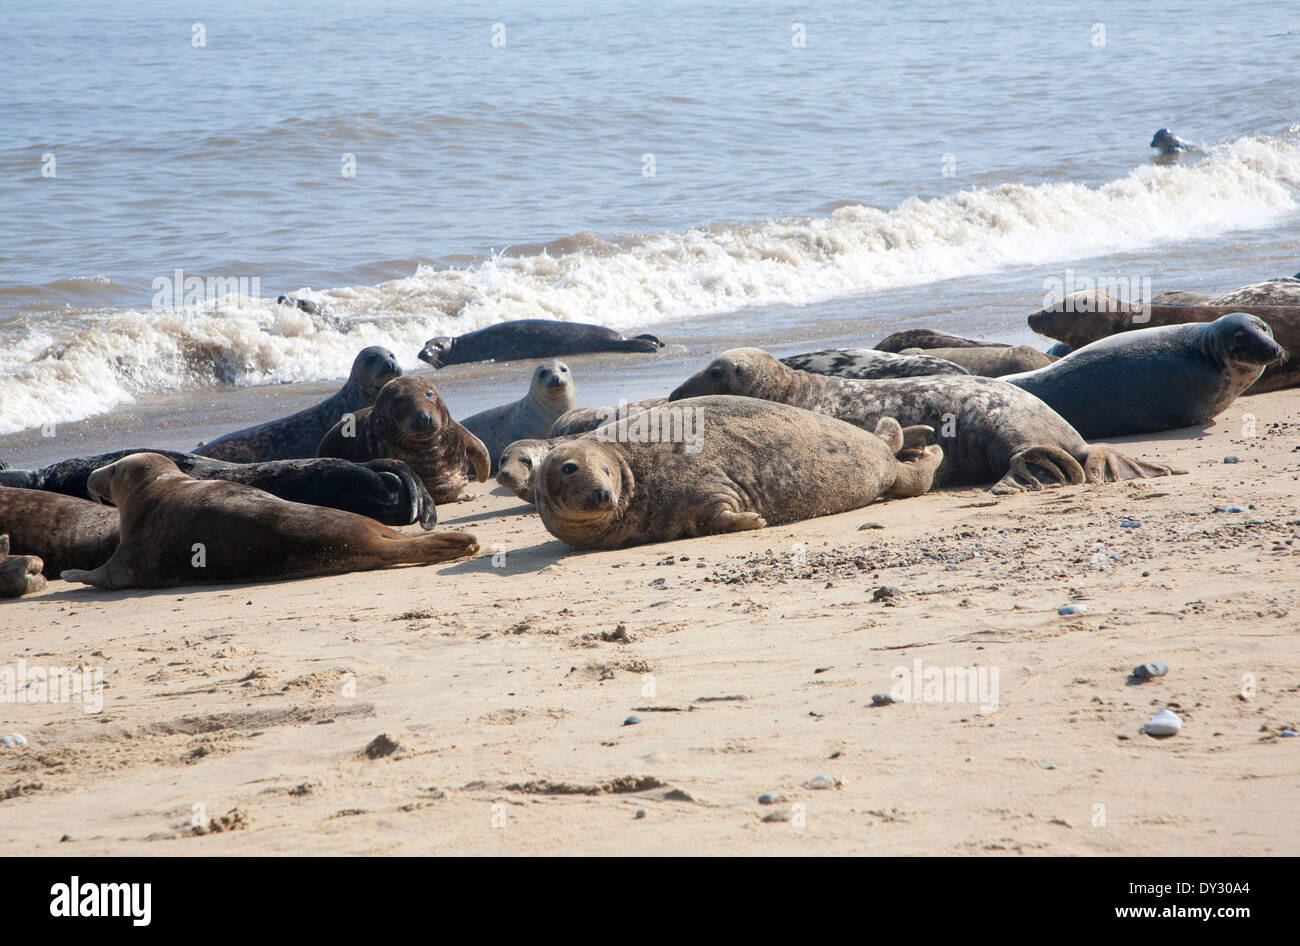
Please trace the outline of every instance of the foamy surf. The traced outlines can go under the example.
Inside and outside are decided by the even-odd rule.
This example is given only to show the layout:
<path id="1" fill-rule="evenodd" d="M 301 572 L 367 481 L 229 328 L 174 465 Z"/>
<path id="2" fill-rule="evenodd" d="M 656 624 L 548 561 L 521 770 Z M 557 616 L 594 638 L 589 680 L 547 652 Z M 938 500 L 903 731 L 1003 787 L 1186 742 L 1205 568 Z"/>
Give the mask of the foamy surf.
<path id="1" fill-rule="evenodd" d="M 247 385 L 344 377 L 358 349 L 377 343 L 392 348 L 405 368 L 417 367 L 416 353 L 429 336 L 467 332 L 501 321 L 530 317 L 595 322 L 626 331 L 760 304 L 800 304 L 1021 267 L 1096 257 L 1271 225 L 1296 210 L 1300 178 L 1300 149 L 1294 136 L 1244 138 L 1213 148 L 1206 158 L 1183 166 L 1145 165 L 1095 188 L 1074 183 L 1006 184 L 930 199 L 910 199 L 888 211 L 850 203 L 822 217 L 787 218 L 609 240 L 583 234 L 525 253 L 501 254 L 462 269 L 421 266 L 411 276 L 381 283 L 301 293 L 328 308 L 328 319 L 276 304 L 274 299 L 226 296 L 189 311 L 170 309 L 71 311 L 64 309 L 0 323 L 0 433 L 87 418 L 146 394 L 223 383 Z"/>

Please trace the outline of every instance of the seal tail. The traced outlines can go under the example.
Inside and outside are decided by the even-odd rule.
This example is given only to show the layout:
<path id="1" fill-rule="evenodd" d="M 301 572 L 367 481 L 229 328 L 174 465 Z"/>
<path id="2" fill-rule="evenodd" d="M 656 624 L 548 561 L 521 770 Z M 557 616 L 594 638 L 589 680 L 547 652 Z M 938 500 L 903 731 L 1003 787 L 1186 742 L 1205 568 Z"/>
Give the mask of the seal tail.
<path id="1" fill-rule="evenodd" d="M 478 553 L 479 543 L 473 534 L 456 531 L 436 531 L 417 536 L 410 536 L 394 532 L 381 541 L 376 550 L 383 564 L 417 564 L 443 562 L 466 557 Z"/>

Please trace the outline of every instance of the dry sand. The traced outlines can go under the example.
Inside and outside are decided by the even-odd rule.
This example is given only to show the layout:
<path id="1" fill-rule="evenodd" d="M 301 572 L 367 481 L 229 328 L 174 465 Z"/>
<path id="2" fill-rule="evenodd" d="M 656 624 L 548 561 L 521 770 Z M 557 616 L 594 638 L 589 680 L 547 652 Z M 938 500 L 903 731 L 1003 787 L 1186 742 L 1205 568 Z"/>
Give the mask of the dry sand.
<path id="1" fill-rule="evenodd" d="M 6 666 L 103 668 L 104 711 L 88 715 L 79 703 L 0 704 L 0 733 L 22 732 L 29 745 L 0 749 L 0 831 L 10 854 L 809 854 L 1300 854 L 1300 740 L 1279 735 L 1300 723 L 1300 482 L 1300 391 L 1242 398 L 1209 429 L 1127 440 L 1129 452 L 1186 467 L 1188 476 L 995 498 L 983 489 L 947 491 L 765 531 L 601 553 L 574 554 L 544 532 L 532 508 L 485 484 L 472 487 L 473 500 L 440 509 L 444 524 L 475 530 L 485 554 L 465 562 L 275 584 L 111 593 L 53 581 L 43 594 L 0 605 Z M 871 694 L 891 690 L 891 670 L 927 667 L 997 669 L 997 705 L 918 701 L 872 708 Z M 1144 720 L 1164 705 L 1183 717 L 1183 732 L 1160 742 L 1139 732 Z M 1140 685 L 1127 678 L 1135 663 L 1167 661 L 1168 675 Z M 370 759 L 363 750 L 382 733 L 398 748 Z M 1257 436 L 1242 437 L 1243 412 L 1256 416 Z M 504 568 L 492 565 L 495 544 L 506 550 Z M 881 585 L 902 595 L 873 602 Z M 805 787 L 819 775 L 838 788 Z M 1057 615 L 1071 601 L 1087 612 Z"/>

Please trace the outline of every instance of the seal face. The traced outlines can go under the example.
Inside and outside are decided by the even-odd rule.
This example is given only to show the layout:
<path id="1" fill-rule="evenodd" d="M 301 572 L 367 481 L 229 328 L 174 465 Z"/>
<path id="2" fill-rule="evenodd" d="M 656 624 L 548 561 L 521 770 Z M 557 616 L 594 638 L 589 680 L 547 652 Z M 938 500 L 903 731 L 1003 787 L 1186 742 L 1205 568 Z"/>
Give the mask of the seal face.
<path id="1" fill-rule="evenodd" d="M 479 482 L 487 481 L 491 465 L 490 455 L 481 441 L 451 417 L 444 403 L 431 383 L 419 378 L 405 376 L 387 382 L 376 398 L 375 404 L 337 422 L 319 443 L 318 454 L 324 457 L 335 457 L 360 463 L 380 459 L 400 460 L 418 475 L 436 503 L 455 500 L 469 480 L 465 470 L 468 462 L 472 462 Z"/>
<path id="2" fill-rule="evenodd" d="M 562 442 L 562 437 L 551 439 L 522 439 L 509 444 L 500 454 L 497 482 L 528 503 L 534 503 L 533 489 L 537 471 L 545 457 L 556 444 Z"/>
<path id="3" fill-rule="evenodd" d="M 948 374 L 969 374 L 967 368 L 942 355 L 887 352 L 875 349 L 847 348 L 823 350 L 780 358 L 781 362 L 792 369 L 847 378 L 868 379 Z"/>
<path id="4" fill-rule="evenodd" d="M 483 442 L 493 460 L 493 470 L 498 469 L 496 461 L 505 447 L 517 440 L 545 437 L 556 419 L 576 406 L 576 390 L 569 367 L 562 361 L 554 360 L 537 366 L 533 372 L 528 393 L 518 401 L 481 412 L 461 421 L 462 425 Z"/>
<path id="5" fill-rule="evenodd" d="M 372 404 L 377 394 L 387 382 L 402 375 L 394 354 L 386 348 L 373 346 L 362 350 L 355 358 L 349 378 L 341 390 L 318 405 L 279 419 L 224 435 L 196 448 L 195 453 L 200 456 L 240 463 L 313 457 L 320 440 L 343 415 L 354 413 Z"/>
<path id="6" fill-rule="evenodd" d="M 640 416 L 642 431 L 692 431 L 686 440 L 645 439 L 631 434 L 632 424 L 613 424 L 554 445 L 538 470 L 534 496 L 544 525 L 553 535 L 577 548 L 606 548 L 751 529 L 846 511 L 866 505 L 883 495 L 917 495 L 927 490 L 943 455 L 936 446 L 912 451 L 904 460 L 895 456 L 895 449 L 903 449 L 906 435 L 895 421 L 882 422 L 881 429 L 891 442 L 831 418 L 780 404 L 735 397 L 701 397 L 653 408 Z"/>
<path id="7" fill-rule="evenodd" d="M 904 426 L 922 425 L 934 428 L 943 447 L 943 463 L 935 473 L 935 485 L 993 483 L 994 492 L 1015 492 L 1051 484 L 1098 482 L 1171 474 L 1170 467 L 1132 459 L 1105 445 L 1089 445 L 1059 414 L 1027 392 L 997 379 L 953 375 L 898 379 L 857 380 L 815 375 L 790 369 L 760 349 L 733 349 L 720 355 L 671 393 L 671 401 L 714 393 L 726 393 L 781 402 L 836 417 L 866 429 L 875 429 L 883 417 L 894 417 Z"/>
<path id="8" fill-rule="evenodd" d="M 419 354 L 420 359 L 438 369 L 453 364 L 487 361 L 505 361 L 526 358 L 548 358 L 588 352 L 622 351 L 627 352 L 655 352 L 664 344 L 653 335 L 639 335 L 629 339 L 608 328 L 590 324 L 541 319 L 524 319 L 500 323 L 456 337 L 441 336 L 430 339 Z"/>
<path id="9" fill-rule="evenodd" d="M 1196 151 L 1201 150 L 1197 145 L 1179 138 L 1168 128 L 1161 128 L 1153 136 L 1149 146 L 1158 150 L 1161 155 L 1171 155 L 1183 152 Z"/>
<path id="10" fill-rule="evenodd" d="M 146 453 L 132 455 L 93 472 L 87 486 L 92 496 L 118 506 L 120 543 L 106 563 L 92 570 L 64 570 L 62 578 L 103 588 L 160 587 L 182 584 L 271 580 L 333 574 L 397 564 L 442 562 L 475 553 L 478 547 L 475 536 L 458 532 L 433 532 L 408 537 L 365 517 L 342 511 L 289 502 L 243 484 L 217 480 L 202 481 L 186 476 L 166 457 Z"/>
<path id="11" fill-rule="evenodd" d="M 221 479 L 253 486 L 286 500 L 351 511 L 390 525 L 405 525 L 418 522 L 427 530 L 437 523 L 435 503 L 421 481 L 405 463 L 387 458 L 359 464 L 332 458 L 314 458 L 238 464 L 175 451 L 131 448 L 93 456 L 65 460 L 34 471 L 0 471 L 0 485 L 46 490 L 89 500 L 88 479 L 95 470 L 132 454 L 150 452 L 168 457 L 183 472 L 197 479 Z"/>
<path id="12" fill-rule="evenodd" d="M 1002 379 L 1035 395 L 1059 413 L 1087 439 L 1153 432 L 1209 423 L 1260 377 L 1266 367 L 1285 359 L 1286 353 L 1276 342 L 1268 325 L 1256 316 L 1235 313 L 1210 322 L 1156 327 L 1125 332 L 1088 344 L 1052 365 L 1030 372 L 1008 376 Z"/>

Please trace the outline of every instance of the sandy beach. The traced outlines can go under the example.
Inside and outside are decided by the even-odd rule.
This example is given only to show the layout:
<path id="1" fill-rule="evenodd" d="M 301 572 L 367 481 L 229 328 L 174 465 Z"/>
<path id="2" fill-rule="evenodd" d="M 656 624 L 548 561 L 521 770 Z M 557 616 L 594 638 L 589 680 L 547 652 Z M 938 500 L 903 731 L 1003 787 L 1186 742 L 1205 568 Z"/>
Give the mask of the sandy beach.
<path id="1" fill-rule="evenodd" d="M 482 554 L 452 565 L 400 568 L 305 581 L 110 593 L 53 580 L 42 594 L 3 604 L 4 667 L 38 677 L 46 667 L 103 671 L 102 711 L 74 702 L 0 703 L 0 732 L 25 735 L 26 746 L 0 747 L 0 832 L 15 853 L 87 855 L 374 854 L 519 854 L 1300 855 L 1300 741 L 1280 734 L 1300 724 L 1300 566 L 1300 394 L 1293 390 L 1242 398 L 1210 427 L 1123 440 L 1125 452 L 1186 468 L 1186 476 L 995 497 L 983 489 L 948 490 L 758 532 L 580 555 L 548 536 L 533 510 L 491 483 L 471 485 L 469 501 L 440 508 L 441 525 L 475 531 Z M 918 669 L 984 672 L 985 692 L 873 705 L 872 699 Z M 1158 708 L 1171 708 L 1184 722 L 1179 735 L 1156 741 L 1139 730 Z M 1166 661 L 1168 674 L 1140 684 L 1128 675 L 1144 661 Z"/>

